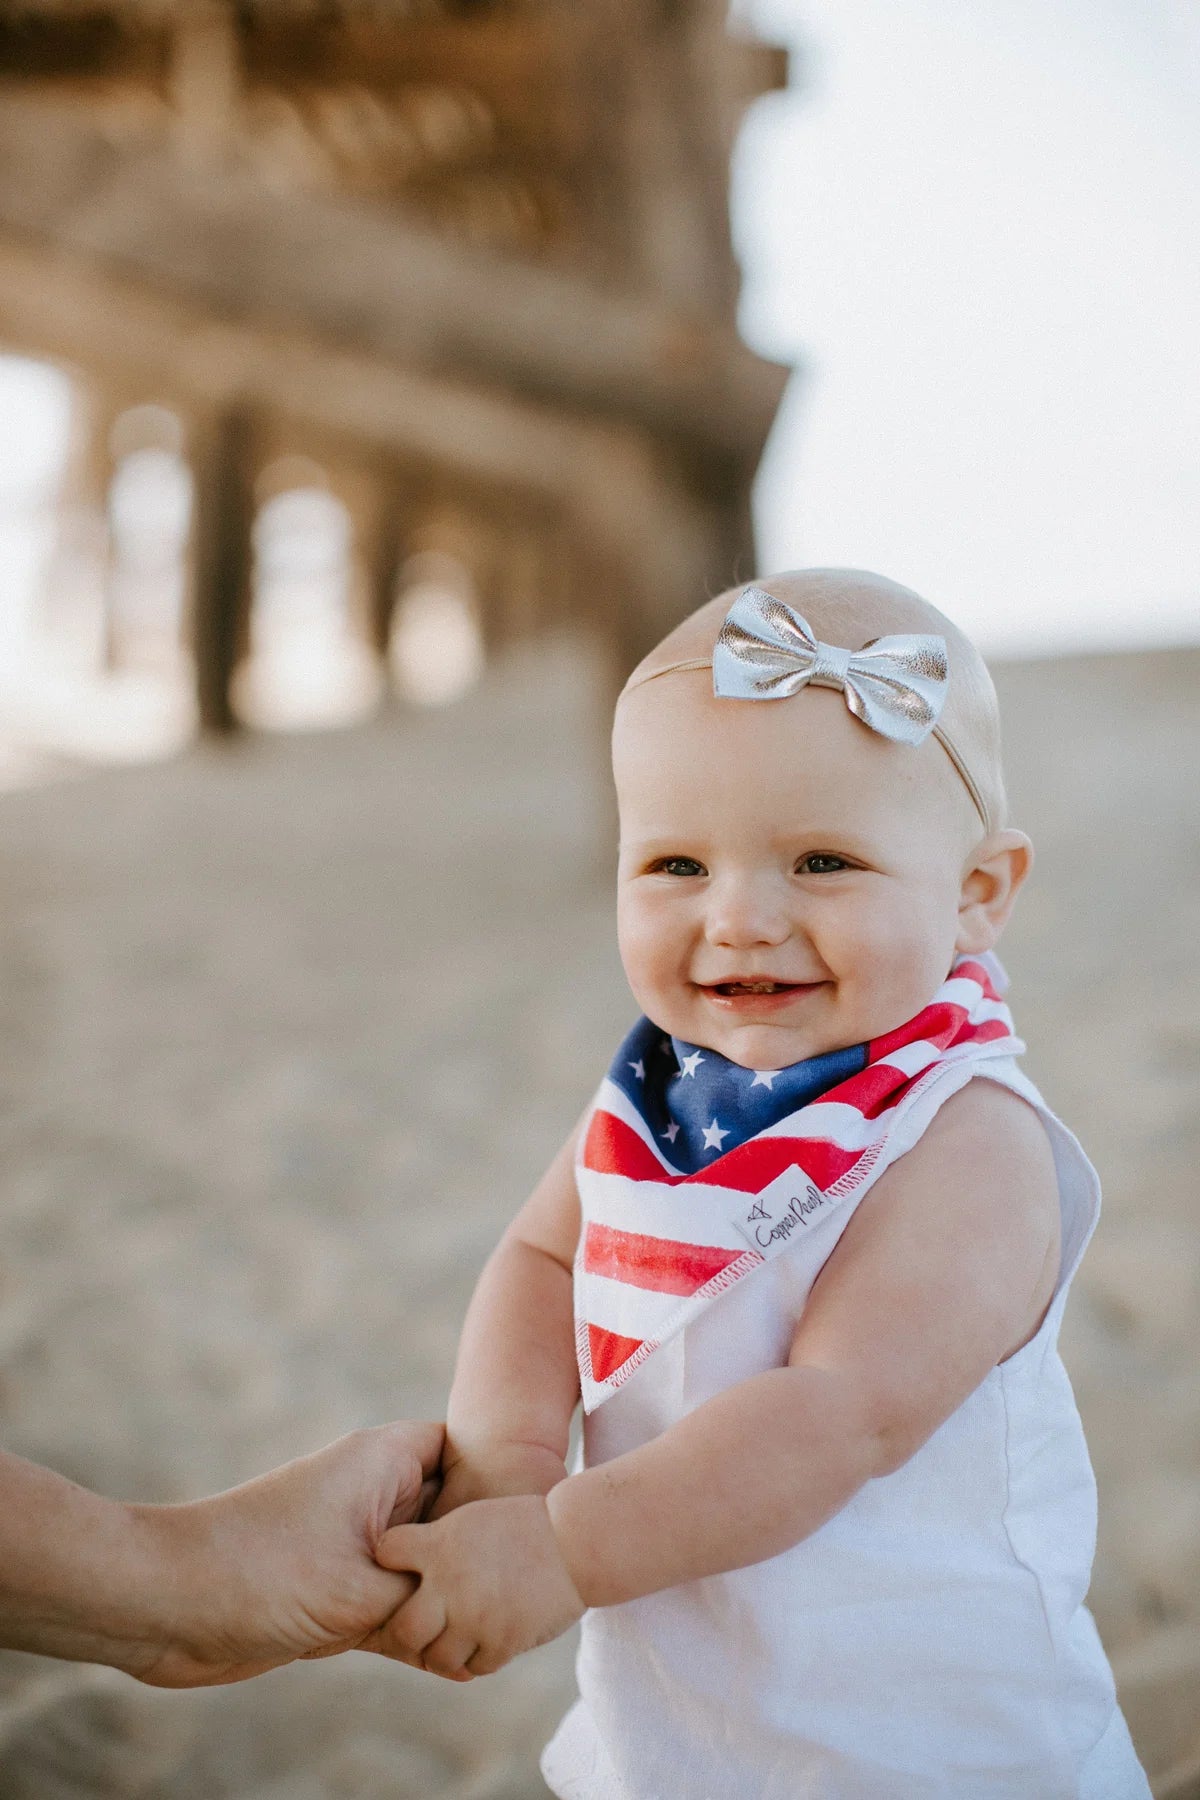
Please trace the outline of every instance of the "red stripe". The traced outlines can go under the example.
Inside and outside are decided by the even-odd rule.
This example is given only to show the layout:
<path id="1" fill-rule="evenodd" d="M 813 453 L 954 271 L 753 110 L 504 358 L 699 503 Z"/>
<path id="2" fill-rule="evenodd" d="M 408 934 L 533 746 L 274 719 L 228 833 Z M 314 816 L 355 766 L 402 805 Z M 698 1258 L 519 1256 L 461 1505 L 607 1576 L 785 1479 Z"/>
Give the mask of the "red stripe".
<path id="1" fill-rule="evenodd" d="M 748 1193 L 758 1193 L 772 1181 L 793 1167 L 798 1167 L 820 1188 L 825 1189 L 854 1165 L 862 1154 L 862 1148 L 847 1150 L 827 1140 L 778 1136 L 751 1140 L 726 1154 L 719 1162 L 686 1178 L 690 1182 L 722 1186 Z"/>
<path id="2" fill-rule="evenodd" d="M 868 1066 L 907 1044 L 924 1038 L 944 1049 L 952 1043 L 975 1041 L 971 1032 L 963 1030 L 969 1016 L 968 1009 L 957 1002 L 946 1001 L 932 1004 L 903 1026 L 870 1042 L 868 1049 Z M 963 962 L 952 971 L 952 979 L 965 979 L 978 983 L 984 1000 L 1002 1003 L 1002 999 L 984 968 L 979 963 Z M 1006 1025 L 1003 1033 L 990 1032 L 989 1036 L 1007 1035 Z"/>
<path id="3" fill-rule="evenodd" d="M 908 1075 L 885 1062 L 873 1063 L 853 1079 L 853 1104 L 866 1119 L 875 1119 L 900 1103 L 912 1085 L 926 1075 L 937 1059 L 932 1059 L 926 1067 Z M 1011 1027 L 1005 1020 L 986 1020 L 976 1025 L 964 1025 L 952 1038 L 954 1048 L 973 1043 L 983 1043 L 1007 1037 L 1011 1034 Z M 833 1093 L 824 1097 L 832 1100 Z"/>
<path id="4" fill-rule="evenodd" d="M 951 974 L 952 979 L 964 978 L 976 981 L 981 988 L 985 997 L 991 1001 L 1002 1001 L 1002 996 L 995 987 L 989 974 L 981 963 L 973 961 L 964 961 L 954 967 Z"/>
<path id="5" fill-rule="evenodd" d="M 585 1167 L 596 1172 L 619 1175 L 629 1179 L 674 1183 L 684 1179 L 668 1171 L 638 1133 L 617 1117 L 598 1107 L 593 1116 L 584 1145 L 583 1160 Z"/>
<path id="6" fill-rule="evenodd" d="M 917 1041 L 926 1040 L 943 1049 L 952 1042 L 968 1017 L 966 1009 L 958 1004 L 944 1002 L 929 1007 L 908 1023 L 881 1037 L 871 1041 L 868 1051 L 868 1066 L 893 1053 L 897 1049 Z M 852 1077 L 850 1081 L 857 1081 L 861 1077 Z"/>
<path id="7" fill-rule="evenodd" d="M 989 1020 L 971 1028 L 961 1039 L 962 1043 L 994 1041 L 1011 1035 L 1011 1027 L 1006 1020 Z"/>
<path id="8" fill-rule="evenodd" d="M 641 1346 L 642 1341 L 623 1336 L 589 1323 L 588 1327 L 589 1343 L 593 1379 L 597 1382 L 604 1382 L 631 1357 Z"/>
<path id="9" fill-rule="evenodd" d="M 895 1105 L 915 1077 L 890 1064 L 883 1063 L 867 1067 L 855 1080 L 853 1105 L 866 1119 L 872 1119 Z"/>
<path id="10" fill-rule="evenodd" d="M 862 1155 L 861 1149 L 846 1150 L 827 1140 L 784 1137 L 753 1139 L 734 1149 L 704 1169 L 687 1176 L 668 1174 L 638 1134 L 613 1115 L 597 1108 L 584 1145 L 584 1166 L 595 1172 L 617 1175 L 632 1180 L 649 1180 L 672 1185 L 692 1183 L 722 1186 L 755 1194 L 787 1169 L 798 1166 L 822 1189 L 838 1178 Z"/>
<path id="11" fill-rule="evenodd" d="M 590 1221 L 586 1229 L 584 1245 L 584 1267 L 588 1272 L 654 1291 L 689 1297 L 745 1252 L 713 1246 L 702 1246 L 628 1232 Z"/>

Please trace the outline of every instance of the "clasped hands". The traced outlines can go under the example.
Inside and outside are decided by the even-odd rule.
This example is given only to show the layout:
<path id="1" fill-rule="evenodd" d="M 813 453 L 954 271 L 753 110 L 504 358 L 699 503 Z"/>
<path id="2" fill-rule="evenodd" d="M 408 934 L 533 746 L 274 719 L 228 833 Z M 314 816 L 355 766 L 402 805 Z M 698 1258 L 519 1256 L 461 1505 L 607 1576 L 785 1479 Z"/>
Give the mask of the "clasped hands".
<path id="1" fill-rule="evenodd" d="M 155 1686 L 185 1687 L 241 1680 L 294 1660 L 365 1648 L 460 1680 L 498 1669 L 513 1656 L 569 1628 L 583 1608 L 557 1548 L 543 1495 L 566 1474 L 560 1458 L 524 1448 L 470 1463 L 445 1450 L 442 1425 L 400 1423 L 357 1432 L 226 1493 L 179 1505 L 138 1506 L 104 1500 L 24 1463 L 9 1475 L 39 1496 L 47 1524 L 11 1543 L 0 1605 L 0 1641 L 16 1648 L 112 1664 Z"/>
<path id="2" fill-rule="evenodd" d="M 544 1495 L 567 1473 L 560 1457 L 538 1447 L 506 1446 L 484 1455 L 458 1456 L 449 1448 L 440 1487 L 423 1523 L 400 1524 L 385 1533 L 374 1550 L 379 1566 L 418 1579 L 416 1590 L 362 1646 L 459 1682 L 496 1672 L 512 1658 L 563 1633 L 581 1616 L 584 1606 L 560 1547 Z"/>

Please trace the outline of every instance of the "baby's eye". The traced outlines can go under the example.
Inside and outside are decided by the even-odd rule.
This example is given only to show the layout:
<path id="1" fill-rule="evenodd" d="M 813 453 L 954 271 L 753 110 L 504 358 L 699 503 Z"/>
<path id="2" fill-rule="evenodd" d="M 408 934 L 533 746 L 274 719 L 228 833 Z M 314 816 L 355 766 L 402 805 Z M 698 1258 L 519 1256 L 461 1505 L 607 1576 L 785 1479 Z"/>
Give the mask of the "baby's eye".
<path id="1" fill-rule="evenodd" d="M 842 858 L 832 853 L 811 853 L 797 861 L 795 872 L 804 874 L 821 875 L 845 870 L 851 866 Z"/>
<path id="2" fill-rule="evenodd" d="M 660 859 L 654 866 L 654 872 L 677 877 L 696 877 L 705 873 L 703 865 L 691 857 L 678 856 Z"/>

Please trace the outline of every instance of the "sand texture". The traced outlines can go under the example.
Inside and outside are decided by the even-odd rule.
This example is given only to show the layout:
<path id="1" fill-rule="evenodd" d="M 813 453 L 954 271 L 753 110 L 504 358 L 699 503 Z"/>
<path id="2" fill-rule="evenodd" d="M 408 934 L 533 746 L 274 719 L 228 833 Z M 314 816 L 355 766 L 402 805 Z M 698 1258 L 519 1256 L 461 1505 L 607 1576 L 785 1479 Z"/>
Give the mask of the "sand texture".
<path id="1" fill-rule="evenodd" d="M 632 1013 L 612 942 L 598 715 L 587 659 L 554 644 L 509 660 L 474 697 L 442 713 L 395 717 L 354 733 L 244 742 L 147 769 L 91 775 L 0 799 L 0 989 L 3 995 L 0 1281 L 0 1423 L 4 1445 L 109 1493 L 170 1500 L 227 1485 L 364 1422 L 441 1412 L 460 1316 L 484 1254 L 578 1112 Z M 1040 865 L 1004 948 L 1032 1075 L 1084 1141 L 1105 1179 L 1106 1213 L 1071 1300 L 1064 1344 L 1100 1481 L 1102 1529 L 1092 1601 L 1159 1795 L 1200 1796 L 1200 1210 L 1196 1197 L 1200 1071 L 1200 652 L 1002 666 L 1014 816 L 1037 840 Z M 571 1645 L 564 1640 L 466 1691 L 363 1656 L 285 1671 L 244 1687 L 183 1696 L 151 1693 L 114 1674 L 9 1654 L 0 1658 L 0 1797 L 16 1800 L 535 1800 L 537 1751 L 571 1693 Z"/>

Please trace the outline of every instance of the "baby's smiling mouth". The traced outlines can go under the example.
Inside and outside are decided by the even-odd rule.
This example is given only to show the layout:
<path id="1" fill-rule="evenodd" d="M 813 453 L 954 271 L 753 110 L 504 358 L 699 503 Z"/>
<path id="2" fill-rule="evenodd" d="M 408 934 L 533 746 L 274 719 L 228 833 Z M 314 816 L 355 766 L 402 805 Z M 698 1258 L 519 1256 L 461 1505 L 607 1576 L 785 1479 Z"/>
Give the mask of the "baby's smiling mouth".
<path id="1" fill-rule="evenodd" d="M 747 996 L 769 996 L 802 993 L 819 984 L 793 982 L 762 977 L 745 977 L 719 982 L 698 984 L 703 992 L 713 996 L 732 998 Z"/>
<path id="2" fill-rule="evenodd" d="M 714 984 L 715 991 L 724 995 L 732 995 L 746 993 L 773 993 L 793 989 L 797 984 L 783 982 L 763 981 L 736 981 Z"/>

